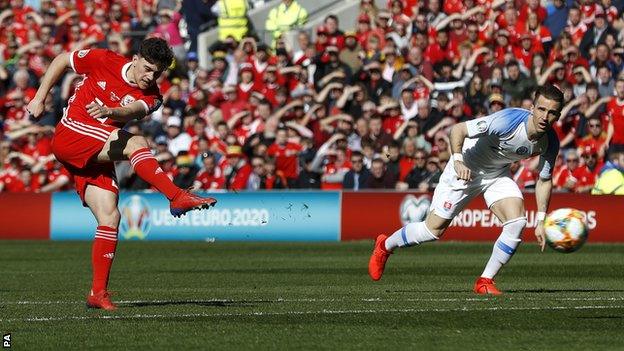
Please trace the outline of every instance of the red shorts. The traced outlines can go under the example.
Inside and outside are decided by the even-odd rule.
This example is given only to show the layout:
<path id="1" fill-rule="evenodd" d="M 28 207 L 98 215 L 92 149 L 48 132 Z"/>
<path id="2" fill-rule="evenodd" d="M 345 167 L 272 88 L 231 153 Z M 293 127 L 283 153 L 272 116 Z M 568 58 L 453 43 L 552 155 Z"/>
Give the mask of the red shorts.
<path id="1" fill-rule="evenodd" d="M 65 117 L 57 124 L 52 144 L 52 150 L 57 159 L 61 162 L 74 177 L 76 189 L 85 207 L 85 191 L 88 184 L 113 192 L 118 195 L 118 187 L 113 162 L 100 163 L 95 159 L 104 146 L 111 133 L 118 127 L 96 123 L 79 122 Z"/>

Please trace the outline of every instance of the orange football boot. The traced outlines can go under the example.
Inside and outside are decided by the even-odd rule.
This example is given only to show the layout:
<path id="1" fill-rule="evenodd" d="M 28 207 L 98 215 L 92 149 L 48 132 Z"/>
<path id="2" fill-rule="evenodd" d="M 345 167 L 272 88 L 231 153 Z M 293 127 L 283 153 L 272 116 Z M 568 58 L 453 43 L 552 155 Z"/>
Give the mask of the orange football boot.
<path id="1" fill-rule="evenodd" d="M 384 271 L 385 265 L 388 259 L 392 252 L 387 251 L 385 247 L 385 243 L 387 236 L 382 234 L 377 237 L 375 243 L 374 249 L 371 255 L 368 268 L 369 276 L 375 281 L 380 280 L 382 276 Z"/>
<path id="2" fill-rule="evenodd" d="M 480 277 L 476 281 L 473 290 L 476 294 L 485 295 L 502 295 L 502 292 L 496 288 L 495 283 L 492 279 Z"/>
<path id="3" fill-rule="evenodd" d="M 175 217 L 180 217 L 189 211 L 197 209 L 205 209 L 213 206 L 217 203 L 216 199 L 208 197 L 204 198 L 194 194 L 187 190 L 181 190 L 170 202 L 170 213 Z"/>
<path id="4" fill-rule="evenodd" d="M 110 293 L 105 290 L 101 291 L 101 292 L 94 294 L 92 292 L 88 295 L 87 300 L 87 304 L 86 302 L 88 308 L 101 309 L 109 311 L 113 311 L 117 309 L 117 306 L 111 302 L 110 297 Z"/>

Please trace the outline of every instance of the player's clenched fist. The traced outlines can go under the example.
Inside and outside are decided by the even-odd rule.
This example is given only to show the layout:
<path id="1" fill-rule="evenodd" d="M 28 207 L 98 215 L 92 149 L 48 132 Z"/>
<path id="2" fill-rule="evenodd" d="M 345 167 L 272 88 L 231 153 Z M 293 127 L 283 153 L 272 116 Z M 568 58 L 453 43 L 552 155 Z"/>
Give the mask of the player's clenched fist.
<path id="1" fill-rule="evenodd" d="M 43 101 L 36 98 L 33 98 L 29 103 L 27 107 L 27 110 L 30 115 L 34 118 L 39 118 L 43 112 L 45 106 Z"/>
<path id="2" fill-rule="evenodd" d="M 86 108 L 89 115 L 95 118 L 105 118 L 110 117 L 112 113 L 111 109 L 110 109 L 105 106 L 100 106 L 100 105 L 96 103 L 92 103 L 88 105 L 87 104 Z"/>
<path id="3" fill-rule="evenodd" d="M 471 172 L 469 168 L 464 164 L 464 162 L 456 160 L 455 162 L 454 160 L 454 166 L 458 179 L 467 180 L 465 181 L 471 180 Z"/>

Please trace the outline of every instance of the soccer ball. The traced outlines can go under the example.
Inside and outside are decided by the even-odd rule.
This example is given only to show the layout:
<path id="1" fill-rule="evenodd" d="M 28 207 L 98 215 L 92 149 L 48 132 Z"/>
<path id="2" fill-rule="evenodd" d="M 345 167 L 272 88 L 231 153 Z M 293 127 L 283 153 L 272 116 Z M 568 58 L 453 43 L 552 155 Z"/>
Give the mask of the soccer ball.
<path id="1" fill-rule="evenodd" d="M 584 214 L 578 210 L 570 208 L 563 208 L 551 212 L 545 219 L 544 226 L 546 234 L 546 241 L 550 247 L 559 252 L 567 253 L 576 251 L 584 244 L 588 236 L 588 229 L 585 220 Z"/>

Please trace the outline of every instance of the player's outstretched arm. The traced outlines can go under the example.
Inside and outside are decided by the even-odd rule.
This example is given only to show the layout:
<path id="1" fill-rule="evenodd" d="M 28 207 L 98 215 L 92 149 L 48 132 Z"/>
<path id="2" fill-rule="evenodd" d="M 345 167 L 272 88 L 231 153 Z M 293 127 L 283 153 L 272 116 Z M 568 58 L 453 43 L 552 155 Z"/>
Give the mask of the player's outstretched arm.
<path id="1" fill-rule="evenodd" d="M 458 178 L 464 180 L 471 180 L 471 170 L 467 167 L 463 161 L 463 157 L 462 153 L 463 145 L 465 139 L 468 135 L 468 130 L 465 122 L 454 125 L 451 129 L 450 134 L 450 142 L 451 150 L 453 154 L 453 164 Z"/>
<path id="2" fill-rule="evenodd" d="M 546 213 L 548 209 L 553 183 L 552 179 L 545 179 L 540 177 L 536 183 L 535 192 L 538 213 L 536 217 L 536 224 L 535 235 L 542 251 L 544 250 L 545 246 L 545 239 L 544 218 Z"/>
<path id="3" fill-rule="evenodd" d="M 139 119 L 142 118 L 148 114 L 147 105 L 141 101 L 136 101 L 126 106 L 111 108 L 94 103 L 87 105 L 87 111 L 93 118 L 108 118 L 125 123 L 135 119 Z"/>
<path id="4" fill-rule="evenodd" d="M 70 58 L 71 53 L 62 53 L 53 60 L 42 79 L 40 85 L 34 98 L 30 102 L 27 107 L 27 111 L 35 118 L 39 118 L 44 110 L 44 102 L 50 89 L 54 86 L 66 69 L 71 67 Z"/>

